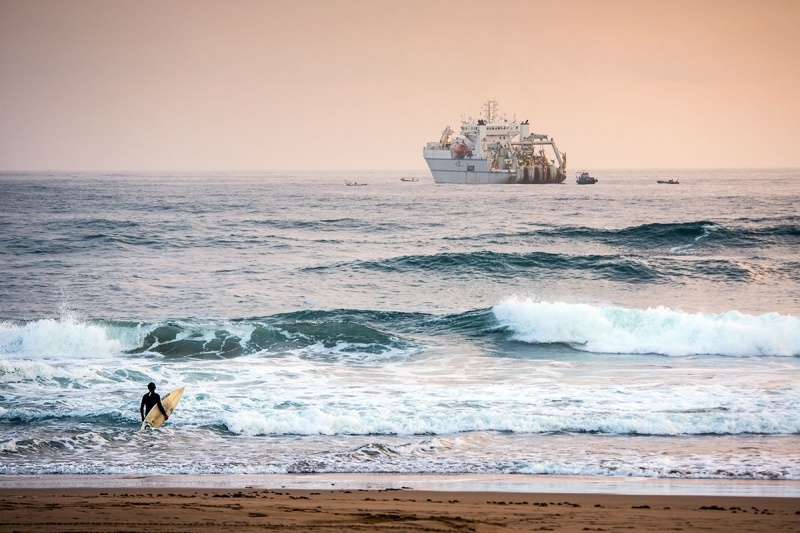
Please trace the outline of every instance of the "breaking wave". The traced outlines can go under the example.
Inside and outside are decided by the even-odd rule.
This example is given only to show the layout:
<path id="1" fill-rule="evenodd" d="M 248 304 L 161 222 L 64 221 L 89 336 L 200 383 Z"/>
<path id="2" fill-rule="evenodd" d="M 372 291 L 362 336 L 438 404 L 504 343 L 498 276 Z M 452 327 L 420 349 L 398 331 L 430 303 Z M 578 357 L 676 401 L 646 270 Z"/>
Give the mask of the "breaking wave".
<path id="1" fill-rule="evenodd" d="M 514 296 L 496 305 L 493 312 L 500 325 L 508 330 L 514 340 L 527 343 L 564 343 L 577 350 L 605 353 L 658 354 L 670 356 L 719 355 L 742 357 L 775 356 L 800 356 L 800 318 L 775 313 L 753 316 L 734 311 L 719 314 L 709 313 L 688 313 L 663 307 L 641 310 L 607 306 L 537 301 L 533 299 Z"/>
<path id="2" fill-rule="evenodd" d="M 306 311 L 258 319 L 245 319 L 220 322 L 189 320 L 179 320 L 156 323 L 121 321 L 79 321 L 73 318 L 40 320 L 24 323 L 0 322 L 0 357 L 40 359 L 68 359 L 77 358 L 100 359 L 121 354 L 163 357 L 167 359 L 222 359 L 258 354 L 264 356 L 294 354 L 304 358 L 335 361 L 367 362 L 401 357 L 417 351 L 416 345 L 399 334 L 389 333 L 367 322 L 380 317 L 382 313 L 356 312 L 322 312 Z M 397 324 L 403 323 L 403 316 L 398 316 Z"/>
<path id="3" fill-rule="evenodd" d="M 722 313 L 690 313 L 661 306 L 644 310 L 582 303 L 547 302 L 514 295 L 500 302 L 491 309 L 481 309 L 446 315 L 351 310 L 303 311 L 257 318 L 210 321 L 187 319 L 154 323 L 106 320 L 46 319 L 20 323 L 0 322 L 0 357 L 33 359 L 103 359 L 109 357 L 132 355 L 163 358 L 167 360 L 198 359 L 227 359 L 246 356 L 281 357 L 289 355 L 320 362 L 364 363 L 403 359 L 425 350 L 427 343 L 419 338 L 456 335 L 493 342 L 505 333 L 514 341 L 537 345 L 562 344 L 575 350 L 599 353 L 656 354 L 669 356 L 718 355 L 737 357 L 800 357 L 800 318 L 772 313 L 754 316 L 734 311 Z"/>

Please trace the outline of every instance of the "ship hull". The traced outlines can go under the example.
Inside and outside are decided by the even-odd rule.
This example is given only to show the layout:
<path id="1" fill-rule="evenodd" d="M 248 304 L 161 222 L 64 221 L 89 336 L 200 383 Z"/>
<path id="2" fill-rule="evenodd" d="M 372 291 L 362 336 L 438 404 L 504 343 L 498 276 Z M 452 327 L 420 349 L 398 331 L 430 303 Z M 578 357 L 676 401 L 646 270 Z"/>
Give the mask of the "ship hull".
<path id="1" fill-rule="evenodd" d="M 504 170 L 489 170 L 489 160 L 480 158 L 467 158 L 459 159 L 450 157 L 450 151 L 438 150 L 434 152 L 443 152 L 442 155 L 426 153 L 425 158 L 435 183 L 450 184 L 501 184 L 532 183 L 525 178 L 524 168 Z M 560 172 L 557 178 L 552 178 L 548 183 L 562 183 L 566 177 Z"/>
<path id="2" fill-rule="evenodd" d="M 426 157 L 426 161 L 434 179 L 435 183 L 464 184 L 502 184 L 509 183 L 510 178 L 512 183 L 516 178 L 516 172 L 512 171 L 508 172 L 489 171 L 488 159 L 468 158 L 462 159 Z"/>

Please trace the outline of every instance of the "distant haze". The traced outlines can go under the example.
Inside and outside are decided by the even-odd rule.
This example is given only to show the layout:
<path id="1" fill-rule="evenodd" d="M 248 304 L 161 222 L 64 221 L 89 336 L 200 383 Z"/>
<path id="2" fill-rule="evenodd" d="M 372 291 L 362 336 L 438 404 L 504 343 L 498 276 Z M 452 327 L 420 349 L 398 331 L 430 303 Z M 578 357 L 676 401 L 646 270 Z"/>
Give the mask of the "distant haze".
<path id="1" fill-rule="evenodd" d="M 423 169 L 422 145 L 439 137 L 445 125 L 457 130 L 462 115 L 478 116 L 483 102 L 494 98 L 509 118 L 530 119 L 533 131 L 554 137 L 573 168 L 744 167 L 799 167 L 800 159 L 800 0 L 690 0 L 442 1 L 320 0 L 250 1 L 0 0 L 0 170 L 138 170 Z"/>

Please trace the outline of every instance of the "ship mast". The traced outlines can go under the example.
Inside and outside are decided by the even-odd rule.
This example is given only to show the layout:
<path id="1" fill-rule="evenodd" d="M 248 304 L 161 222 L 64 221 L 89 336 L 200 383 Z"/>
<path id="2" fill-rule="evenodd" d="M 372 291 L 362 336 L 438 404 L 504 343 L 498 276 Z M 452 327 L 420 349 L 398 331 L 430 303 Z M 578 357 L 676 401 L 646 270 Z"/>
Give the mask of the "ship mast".
<path id="1" fill-rule="evenodd" d="M 488 100 L 483 106 L 484 115 L 486 119 L 487 123 L 493 123 L 497 115 L 499 106 L 497 101 L 493 100 Z"/>

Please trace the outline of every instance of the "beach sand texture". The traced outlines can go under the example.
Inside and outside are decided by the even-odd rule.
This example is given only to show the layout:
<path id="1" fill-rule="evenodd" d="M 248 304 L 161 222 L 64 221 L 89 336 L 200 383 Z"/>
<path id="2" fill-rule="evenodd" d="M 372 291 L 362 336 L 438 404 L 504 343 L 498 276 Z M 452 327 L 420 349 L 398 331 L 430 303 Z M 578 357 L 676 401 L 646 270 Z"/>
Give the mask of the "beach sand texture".
<path id="1" fill-rule="evenodd" d="M 266 490 L 152 489 L 4 489 L 0 490 L 0 532 L 31 531 L 65 532 L 192 531 L 302 531 L 325 532 L 356 531 L 426 532 L 470 531 L 476 532 L 543 531 L 575 532 L 596 531 L 663 531 L 760 532 L 800 531 L 800 498 L 692 496 L 419 491 L 415 490 Z"/>

